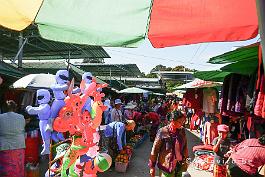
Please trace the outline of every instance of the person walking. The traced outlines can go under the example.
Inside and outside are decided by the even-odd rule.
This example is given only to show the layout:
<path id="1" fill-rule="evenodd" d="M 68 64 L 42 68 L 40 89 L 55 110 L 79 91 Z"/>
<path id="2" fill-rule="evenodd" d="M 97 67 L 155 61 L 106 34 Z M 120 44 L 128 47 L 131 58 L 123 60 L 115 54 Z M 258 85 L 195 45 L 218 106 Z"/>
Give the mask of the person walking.
<path id="1" fill-rule="evenodd" d="M 265 165 L 265 134 L 262 134 L 264 135 L 257 139 L 253 138 L 254 139 L 247 139 L 242 142 L 234 147 L 232 151 L 231 155 L 228 161 L 228 172 L 231 177 L 262 177 L 262 175 L 258 174 L 258 169 L 263 166 Z"/>
<path id="2" fill-rule="evenodd" d="M 185 116 L 179 111 L 175 111 L 171 113 L 171 117 L 170 124 L 159 129 L 156 136 L 151 152 L 150 159 L 149 158 L 150 176 L 155 177 L 155 166 L 159 167 L 159 177 L 177 177 L 182 176 L 182 172 L 185 172 L 187 169 L 187 159 L 188 155 L 187 140 L 185 132 L 183 125 L 186 120 Z"/>
<path id="3" fill-rule="evenodd" d="M 214 161 L 214 169 L 213 176 L 216 177 L 225 177 L 227 176 L 227 172 L 226 165 L 225 163 L 227 159 L 226 154 L 230 149 L 230 141 L 228 137 L 229 128 L 227 125 L 223 124 L 217 126 L 218 134 L 219 136 L 214 139 L 212 143 L 213 147 L 213 151 L 215 152 Z"/>
<path id="4" fill-rule="evenodd" d="M 17 109 L 17 104 L 12 100 L 10 100 L 6 102 L 6 106 L 7 112 L 2 114 L 0 114 L 0 159 L 1 157 L 0 164 L 0 176 L 3 177 L 24 177 L 24 173 L 25 139 L 25 120 L 23 115 L 16 113 L 15 113 Z"/>

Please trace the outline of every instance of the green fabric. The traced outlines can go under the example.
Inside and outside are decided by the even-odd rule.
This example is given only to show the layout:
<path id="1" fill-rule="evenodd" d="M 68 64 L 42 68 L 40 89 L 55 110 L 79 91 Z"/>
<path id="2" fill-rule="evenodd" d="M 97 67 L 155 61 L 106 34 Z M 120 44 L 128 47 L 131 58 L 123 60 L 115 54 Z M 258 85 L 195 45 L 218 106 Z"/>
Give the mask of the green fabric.
<path id="1" fill-rule="evenodd" d="M 247 60 L 243 61 L 230 64 L 223 67 L 220 69 L 223 71 L 234 73 L 245 75 L 250 75 L 254 73 L 257 69 L 258 65 L 258 61 L 257 59 L 255 60 Z"/>
<path id="2" fill-rule="evenodd" d="M 215 64 L 219 64 L 230 63 L 242 61 L 249 60 L 258 60 L 258 46 L 254 45 L 255 46 L 248 47 L 244 47 L 237 49 L 233 51 L 227 52 L 221 55 L 220 55 L 210 58 L 209 63 Z"/>
<path id="3" fill-rule="evenodd" d="M 23 72 L 14 67 L 13 67 L 10 65 L 4 62 L 0 61 L 0 75 L 5 75 L 11 77 L 17 78 L 21 78 L 25 75 L 27 74 Z"/>
<path id="4" fill-rule="evenodd" d="M 147 28 L 151 5 L 152 0 L 69 0 L 65 1 L 59 0 L 45 0 L 39 12 L 35 21 L 37 23 L 40 34 L 42 37 L 50 40 L 72 43 L 105 46 L 118 46 L 135 47 L 139 45 L 139 43 L 143 41 L 147 32 Z"/>
<path id="5" fill-rule="evenodd" d="M 210 81 L 223 82 L 224 78 L 228 75 L 230 74 L 230 72 L 220 71 L 199 71 L 197 72 L 196 72 L 192 75 L 196 78 L 198 78 L 206 81 Z"/>

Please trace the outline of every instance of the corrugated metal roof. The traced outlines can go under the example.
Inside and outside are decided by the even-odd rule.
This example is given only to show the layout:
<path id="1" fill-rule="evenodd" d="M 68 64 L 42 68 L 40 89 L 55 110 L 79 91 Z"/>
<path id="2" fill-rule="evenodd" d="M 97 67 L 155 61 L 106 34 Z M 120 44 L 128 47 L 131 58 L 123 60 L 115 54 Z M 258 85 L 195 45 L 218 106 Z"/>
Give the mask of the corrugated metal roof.
<path id="1" fill-rule="evenodd" d="M 111 58 L 107 53 L 102 47 L 98 46 L 81 45 L 66 43 L 51 41 L 41 38 L 38 33 L 36 29 L 32 27 L 23 31 L 23 37 L 28 39 L 28 40 L 24 47 L 23 52 L 23 60 L 45 60 L 64 59 L 69 59 L 69 55 L 71 59 L 99 58 Z M 4 29 L 0 27 L 0 52 L 3 58 L 4 59 L 9 60 L 14 59 L 18 51 L 18 44 L 19 32 L 12 31 L 10 30 Z"/>
<path id="2" fill-rule="evenodd" d="M 110 64 L 92 63 L 74 63 L 74 65 L 85 71 L 89 71 L 90 72 L 94 74 L 92 75 L 103 76 L 116 76 L 121 77 L 119 76 L 130 77 L 140 77 L 143 75 L 136 64 Z"/>
<path id="3" fill-rule="evenodd" d="M 67 69 L 67 63 L 65 62 L 24 62 L 22 65 L 23 70 L 30 74 L 45 73 L 56 74 L 57 71 L 61 69 Z M 78 81 L 80 82 L 82 78 L 82 74 L 86 71 L 84 71 L 78 68 L 71 64 L 70 65 L 70 77 L 74 77 L 76 81 Z M 97 83 L 105 83 L 105 82 L 97 78 Z M 15 64 L 10 64 L 13 65 Z"/>

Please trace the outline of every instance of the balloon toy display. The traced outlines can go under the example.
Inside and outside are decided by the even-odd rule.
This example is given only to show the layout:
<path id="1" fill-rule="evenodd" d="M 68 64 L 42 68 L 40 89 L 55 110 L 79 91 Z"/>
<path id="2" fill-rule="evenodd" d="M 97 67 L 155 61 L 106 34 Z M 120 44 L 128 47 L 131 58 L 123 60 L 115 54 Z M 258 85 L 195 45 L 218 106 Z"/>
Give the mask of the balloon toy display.
<path id="1" fill-rule="evenodd" d="M 50 138 L 51 132 L 48 130 L 46 130 L 46 127 L 48 123 L 50 117 L 51 111 L 51 109 L 48 103 L 49 103 L 50 99 L 50 92 L 47 90 L 43 89 L 39 89 L 38 91 L 37 89 L 37 101 L 39 105 L 38 107 L 27 106 L 26 109 L 27 113 L 31 115 L 38 115 L 39 123 L 40 130 L 43 142 L 43 150 L 41 151 L 41 155 L 50 154 Z"/>
<path id="2" fill-rule="evenodd" d="M 107 107 L 103 105 L 101 98 L 105 96 L 101 89 L 107 86 L 106 84 L 97 84 L 91 73 L 88 72 L 83 74 L 82 79 L 83 79 L 80 85 L 81 92 L 74 93 L 74 80 L 68 85 L 66 81 L 60 85 L 65 85 L 64 89 L 67 89 L 67 96 L 63 100 L 59 99 L 56 107 L 56 110 L 61 107 L 53 122 L 53 130 L 60 133 L 69 132 L 71 144 L 64 156 L 60 159 L 62 166 L 55 172 L 60 173 L 61 177 L 73 176 L 78 177 L 82 172 L 82 176 L 89 176 L 91 177 L 96 176 L 97 172 L 102 172 L 107 170 L 111 165 L 108 154 L 100 154 L 98 145 L 100 138 L 100 136 L 97 130 L 101 123 L 102 119 L 102 113 Z M 62 92 L 63 94 L 62 89 L 60 93 L 55 91 L 60 96 Z"/>
<path id="3" fill-rule="evenodd" d="M 67 90 L 68 90 L 68 84 L 69 72 L 66 70 L 60 70 L 56 72 L 55 78 L 57 83 L 51 86 L 53 93 L 55 99 L 54 100 L 51 107 L 51 121 L 48 128 L 52 129 L 50 124 L 52 124 L 53 120 L 57 117 L 60 110 L 65 106 L 65 102 L 64 100 L 66 96 L 64 92 Z M 52 134 L 52 138 L 55 142 L 59 142 L 59 140 L 64 140 L 64 138 L 62 134 L 61 133 L 53 132 Z"/>

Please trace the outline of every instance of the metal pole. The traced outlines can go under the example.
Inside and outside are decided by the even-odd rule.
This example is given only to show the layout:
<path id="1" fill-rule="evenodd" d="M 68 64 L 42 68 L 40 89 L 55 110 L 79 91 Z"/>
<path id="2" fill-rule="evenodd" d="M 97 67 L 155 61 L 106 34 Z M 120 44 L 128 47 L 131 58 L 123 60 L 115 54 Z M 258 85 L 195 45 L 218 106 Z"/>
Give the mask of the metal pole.
<path id="1" fill-rule="evenodd" d="M 23 34 L 24 33 L 20 32 L 19 37 L 19 47 L 18 45 L 19 50 L 18 59 L 18 69 L 22 69 L 22 65 L 23 51 L 23 45 L 24 47 L 23 42 Z"/>
<path id="2" fill-rule="evenodd" d="M 259 32 L 261 40 L 262 53 L 263 59 L 263 63 L 264 73 L 265 71 L 265 1 L 263 0 L 256 0 L 256 5 L 258 18 L 259 24 Z"/>
<path id="3" fill-rule="evenodd" d="M 111 66 L 110 68 L 110 87 L 111 85 L 111 79 L 112 75 Z"/>
<path id="4" fill-rule="evenodd" d="M 70 68 L 70 52 L 69 50 L 68 54 L 67 67 L 68 72 Z"/>

